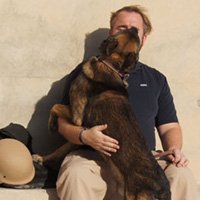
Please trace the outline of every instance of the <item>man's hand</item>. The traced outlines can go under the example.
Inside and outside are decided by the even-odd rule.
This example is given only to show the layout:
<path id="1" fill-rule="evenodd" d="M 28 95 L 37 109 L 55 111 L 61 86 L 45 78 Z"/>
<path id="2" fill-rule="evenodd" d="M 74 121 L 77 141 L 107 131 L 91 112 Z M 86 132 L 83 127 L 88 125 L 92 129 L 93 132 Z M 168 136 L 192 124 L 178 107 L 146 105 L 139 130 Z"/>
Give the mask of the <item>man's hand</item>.
<path id="1" fill-rule="evenodd" d="M 182 143 L 182 132 L 179 123 L 175 122 L 171 122 L 173 123 L 164 124 L 159 126 L 158 129 L 163 148 L 166 151 L 171 151 L 171 154 L 166 157 L 172 162 L 172 163 L 178 167 L 185 167 L 188 165 L 189 161 L 181 151 Z"/>
<path id="2" fill-rule="evenodd" d="M 105 125 L 101 125 L 95 126 L 89 129 L 84 130 L 84 132 L 82 135 L 82 137 L 84 141 L 84 143 L 90 146 L 96 150 L 103 153 L 108 156 L 111 156 L 111 153 L 116 153 L 119 148 L 118 142 L 117 140 L 110 137 L 102 133 L 102 131 L 106 129 L 107 127 L 106 123 Z"/>
<path id="3" fill-rule="evenodd" d="M 175 165 L 178 167 L 186 167 L 189 163 L 189 161 L 181 151 L 180 149 L 176 148 L 170 148 L 172 149 L 168 149 L 172 151 L 172 154 L 168 155 L 167 157 L 169 160 L 170 161 Z"/>

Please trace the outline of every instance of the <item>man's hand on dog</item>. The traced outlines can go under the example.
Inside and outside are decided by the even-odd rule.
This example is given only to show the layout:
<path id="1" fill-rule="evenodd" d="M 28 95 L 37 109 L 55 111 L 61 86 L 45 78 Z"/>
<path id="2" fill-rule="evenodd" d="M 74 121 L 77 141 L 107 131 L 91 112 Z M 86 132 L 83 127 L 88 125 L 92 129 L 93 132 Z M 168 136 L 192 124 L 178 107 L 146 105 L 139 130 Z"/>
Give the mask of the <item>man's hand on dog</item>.
<path id="1" fill-rule="evenodd" d="M 86 144 L 90 146 L 96 150 L 101 152 L 108 156 L 111 156 L 111 153 L 116 153 L 119 148 L 118 142 L 117 140 L 110 137 L 102 133 L 104 132 L 101 132 L 107 128 L 107 127 L 106 123 L 105 125 L 101 125 L 95 126 L 89 129 L 87 129 L 84 131 L 83 138 Z"/>

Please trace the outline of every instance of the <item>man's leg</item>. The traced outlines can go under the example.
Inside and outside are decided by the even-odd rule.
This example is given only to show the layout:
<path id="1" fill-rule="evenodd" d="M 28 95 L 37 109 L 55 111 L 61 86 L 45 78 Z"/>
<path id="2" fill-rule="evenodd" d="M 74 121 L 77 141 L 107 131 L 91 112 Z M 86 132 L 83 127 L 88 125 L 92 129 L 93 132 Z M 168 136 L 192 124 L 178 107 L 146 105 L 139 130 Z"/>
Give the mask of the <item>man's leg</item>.
<path id="1" fill-rule="evenodd" d="M 100 173 L 100 168 L 95 161 L 97 159 L 101 159 L 96 157 L 97 154 L 93 151 L 87 151 L 87 156 L 90 157 L 90 161 L 89 159 L 82 156 L 81 155 L 80 151 L 77 151 L 72 153 L 65 158 L 63 162 L 58 176 L 57 185 L 57 191 L 58 195 L 61 200 L 88 200 L 90 199 L 101 200 L 104 198 L 106 191 L 106 185 L 105 181 L 101 178 Z"/>
<path id="2" fill-rule="evenodd" d="M 57 185 L 57 191 L 58 195 L 61 200 L 95 200 L 112 199 L 119 200 L 122 198 L 116 191 L 114 192 L 112 191 L 116 188 L 114 180 L 112 176 L 112 172 L 109 171 L 109 166 L 106 166 L 104 161 L 100 155 L 94 151 L 88 150 L 81 150 L 72 153 L 65 158 L 63 162 L 58 176 Z M 110 193 L 113 195 L 109 198 Z M 108 188 L 107 185 L 112 186 Z M 102 173 L 104 177 L 102 179 Z"/>
<path id="3" fill-rule="evenodd" d="M 190 169 L 186 167 L 182 167 L 178 168 L 164 160 L 158 160 L 158 162 L 163 169 L 165 169 L 165 173 L 169 181 L 172 195 L 172 200 L 196 200 L 200 199 L 200 197 L 198 197 L 198 194 L 197 185 L 193 175 Z"/>

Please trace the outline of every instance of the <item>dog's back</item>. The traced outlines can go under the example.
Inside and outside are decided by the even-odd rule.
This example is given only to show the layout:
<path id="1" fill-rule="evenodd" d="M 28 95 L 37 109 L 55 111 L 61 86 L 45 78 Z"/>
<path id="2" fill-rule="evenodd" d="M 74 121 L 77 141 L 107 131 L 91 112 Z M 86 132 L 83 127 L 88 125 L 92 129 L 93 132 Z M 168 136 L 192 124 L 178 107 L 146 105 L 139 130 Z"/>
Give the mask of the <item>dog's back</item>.
<path id="1" fill-rule="evenodd" d="M 111 136 L 119 141 L 120 149 L 118 152 L 112 155 L 111 159 L 116 166 L 118 167 L 119 171 L 123 174 L 127 191 L 132 195 L 135 194 L 135 198 L 137 197 L 149 199 L 157 198 L 160 200 L 170 200 L 170 194 L 169 185 L 164 173 L 151 153 L 148 149 L 143 136 L 141 132 L 134 116 L 131 110 L 130 104 L 128 102 L 128 97 L 124 91 L 120 91 L 108 90 L 98 95 L 91 99 L 86 108 L 83 122 L 86 127 L 90 127 L 101 124 L 108 123 L 108 128 L 103 132 L 107 135 Z"/>

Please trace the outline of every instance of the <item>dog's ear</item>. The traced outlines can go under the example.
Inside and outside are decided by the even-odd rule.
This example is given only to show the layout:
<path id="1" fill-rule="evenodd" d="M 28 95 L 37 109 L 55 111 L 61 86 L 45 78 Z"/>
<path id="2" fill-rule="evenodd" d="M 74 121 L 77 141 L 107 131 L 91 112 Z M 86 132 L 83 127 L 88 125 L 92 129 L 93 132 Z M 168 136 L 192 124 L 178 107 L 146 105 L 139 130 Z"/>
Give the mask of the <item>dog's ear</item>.
<path id="1" fill-rule="evenodd" d="M 118 43 L 118 41 L 113 37 L 111 36 L 107 38 L 107 39 L 102 42 L 99 48 L 101 54 L 105 55 L 110 56 L 111 52 L 117 47 Z"/>
<path id="2" fill-rule="evenodd" d="M 83 72 L 86 76 L 86 77 L 90 79 L 94 79 L 95 72 L 94 70 L 96 67 L 98 60 L 96 57 L 91 57 L 83 66 Z"/>

